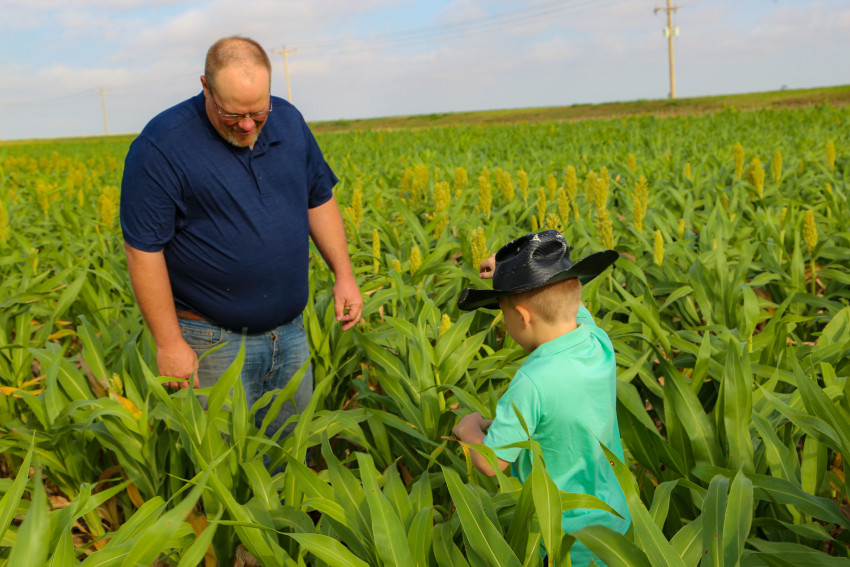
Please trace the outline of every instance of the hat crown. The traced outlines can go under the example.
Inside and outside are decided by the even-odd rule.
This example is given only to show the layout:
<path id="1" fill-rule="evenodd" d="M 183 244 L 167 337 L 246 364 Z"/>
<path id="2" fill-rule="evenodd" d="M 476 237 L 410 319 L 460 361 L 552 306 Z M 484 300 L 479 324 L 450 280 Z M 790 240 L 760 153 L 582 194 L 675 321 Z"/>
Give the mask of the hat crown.
<path id="1" fill-rule="evenodd" d="M 493 280 L 493 289 L 518 291 L 530 289 L 544 285 L 554 276 L 571 268 L 573 264 L 570 259 L 570 248 L 562 234 L 554 229 L 524 236 L 507 244 L 498 251 L 495 258 L 496 262 Z"/>
<path id="2" fill-rule="evenodd" d="M 462 291 L 458 301 L 458 307 L 466 311 L 479 308 L 498 309 L 498 298 L 511 293 L 527 291 L 568 278 L 578 278 L 583 285 L 592 280 L 618 259 L 618 253 L 614 250 L 605 250 L 591 254 L 574 264 L 570 258 L 570 247 L 561 233 L 555 230 L 549 230 L 539 233 L 526 235 L 512 241 L 501 248 L 495 255 L 495 267 L 493 277 L 493 289 L 474 289 L 468 288 Z"/>

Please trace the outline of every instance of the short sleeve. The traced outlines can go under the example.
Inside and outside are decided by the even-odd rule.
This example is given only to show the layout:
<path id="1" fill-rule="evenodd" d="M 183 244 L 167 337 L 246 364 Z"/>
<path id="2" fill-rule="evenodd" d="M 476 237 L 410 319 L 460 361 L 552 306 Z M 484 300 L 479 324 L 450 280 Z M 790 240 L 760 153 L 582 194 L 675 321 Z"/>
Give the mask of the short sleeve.
<path id="1" fill-rule="evenodd" d="M 315 208 L 329 201 L 333 195 L 333 187 L 337 184 L 338 179 L 325 159 L 317 141 L 307 125 L 302 118 L 302 125 L 307 144 L 307 162 L 309 186 L 308 208 Z"/>
<path id="2" fill-rule="evenodd" d="M 174 236 L 180 193 L 177 176 L 165 157 L 147 138 L 140 136 L 131 145 L 126 158 L 122 181 L 120 204 L 120 217 L 124 239 L 131 247 L 148 252 L 161 251 Z"/>
<path id="3" fill-rule="evenodd" d="M 515 375 L 509 388 L 497 403 L 496 414 L 484 440 L 484 444 L 493 449 L 499 458 L 508 462 L 515 462 L 523 449 L 516 447 L 505 447 L 515 443 L 526 441 L 533 436 L 542 414 L 542 403 L 539 390 L 532 380 L 520 371 Z M 517 410 L 521 414 L 529 433 L 527 435 L 517 414 Z"/>

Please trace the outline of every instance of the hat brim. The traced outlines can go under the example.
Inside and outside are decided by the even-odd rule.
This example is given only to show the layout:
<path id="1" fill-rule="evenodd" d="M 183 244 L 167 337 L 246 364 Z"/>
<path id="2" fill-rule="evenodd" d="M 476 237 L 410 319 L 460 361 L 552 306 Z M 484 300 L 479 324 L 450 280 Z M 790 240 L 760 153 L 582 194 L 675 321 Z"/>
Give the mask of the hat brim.
<path id="1" fill-rule="evenodd" d="M 461 310 L 468 311 L 480 308 L 491 309 L 499 309 L 498 299 L 503 296 L 536 288 L 569 278 L 577 277 L 583 285 L 591 281 L 618 259 L 619 253 L 614 250 L 605 250 L 588 255 L 568 269 L 553 276 L 541 284 L 533 287 L 505 290 L 477 289 L 467 288 L 461 294 L 458 300 L 458 306 Z"/>

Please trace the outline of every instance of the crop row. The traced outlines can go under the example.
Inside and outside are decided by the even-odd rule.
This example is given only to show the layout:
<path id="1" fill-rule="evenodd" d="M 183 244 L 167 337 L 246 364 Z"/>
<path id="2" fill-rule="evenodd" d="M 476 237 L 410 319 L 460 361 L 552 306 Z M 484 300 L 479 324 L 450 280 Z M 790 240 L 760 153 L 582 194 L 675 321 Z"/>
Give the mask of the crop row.
<path id="1" fill-rule="evenodd" d="M 850 285 L 848 110 L 825 105 L 795 110 L 768 110 L 661 119 L 646 116 L 604 121 L 320 135 L 319 142 L 341 180 L 335 194 L 343 209 L 352 260 L 366 301 L 362 326 L 343 334 L 333 316 L 330 273 L 314 251 L 306 320 L 316 386 L 313 402 L 299 414 L 294 432 L 278 446 L 255 430 L 251 416 L 269 399 L 247 408 L 237 377 L 239 360 L 211 392 L 208 410 L 202 410 L 192 392 L 170 393 L 156 376 L 153 342 L 143 326 L 128 283 L 117 213 L 122 161 L 128 138 L 0 146 L 0 466 L 0 565 L 211 565 L 235 556 L 240 542 L 266 565 L 536 565 L 541 544 L 557 556 L 577 538 L 611 565 L 847 565 L 850 521 L 844 458 L 850 451 Z M 624 536 L 593 527 L 568 535 L 559 532 L 560 513 L 567 508 L 605 506 L 581 495 L 553 492 L 541 459 L 525 487 L 509 477 L 485 478 L 473 473 L 466 448 L 450 436 L 458 417 L 473 409 L 489 416 L 525 354 L 506 334 L 498 313 L 460 313 L 455 302 L 462 288 L 481 285 L 476 264 L 506 241 L 539 228 L 559 228 L 572 245 L 574 258 L 610 246 L 622 255 L 613 269 L 584 288 L 583 300 L 614 341 L 618 367 L 618 415 L 627 458 L 615 465 L 635 526 Z"/>

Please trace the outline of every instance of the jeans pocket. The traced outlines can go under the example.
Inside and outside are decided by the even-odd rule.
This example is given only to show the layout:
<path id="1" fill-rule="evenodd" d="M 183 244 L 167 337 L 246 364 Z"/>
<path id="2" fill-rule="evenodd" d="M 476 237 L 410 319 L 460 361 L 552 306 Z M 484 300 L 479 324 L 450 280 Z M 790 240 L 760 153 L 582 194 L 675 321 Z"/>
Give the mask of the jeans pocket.
<path id="1" fill-rule="evenodd" d="M 205 350 L 216 346 L 222 343 L 225 337 L 225 333 L 219 326 L 203 321 L 198 321 L 183 319 L 179 319 L 182 335 L 187 344 L 195 350 Z"/>

